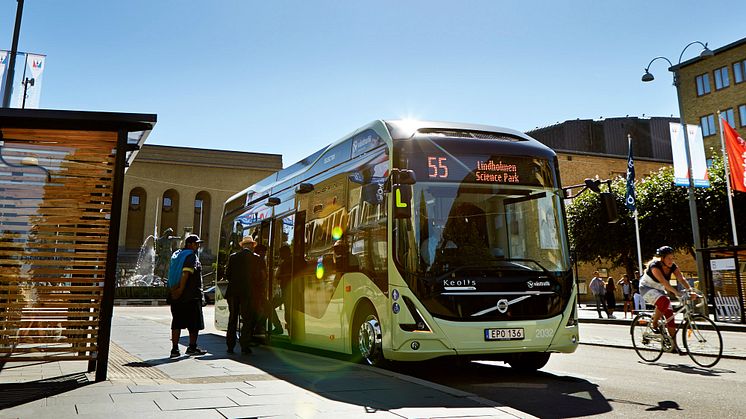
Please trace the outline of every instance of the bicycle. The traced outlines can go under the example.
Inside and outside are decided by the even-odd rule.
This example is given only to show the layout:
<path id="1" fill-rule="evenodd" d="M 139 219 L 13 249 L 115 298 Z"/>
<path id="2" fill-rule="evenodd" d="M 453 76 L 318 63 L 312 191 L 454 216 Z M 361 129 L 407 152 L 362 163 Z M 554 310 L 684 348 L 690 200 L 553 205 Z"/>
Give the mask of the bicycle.
<path id="1" fill-rule="evenodd" d="M 676 326 L 678 335 L 682 336 L 684 347 L 692 361 L 702 367 L 708 368 L 717 364 L 722 356 L 723 343 L 721 334 L 715 323 L 707 317 L 695 311 L 702 303 L 696 304 L 687 291 L 679 298 L 680 306 L 674 311 L 673 318 L 676 314 L 683 313 L 683 320 Z M 665 326 L 669 319 L 659 319 L 658 326 L 652 324 L 652 315 L 648 313 L 640 313 L 633 319 L 630 332 L 634 348 L 639 357 L 646 362 L 655 362 L 661 357 L 663 352 L 673 352 L 675 345 Z M 702 301 L 702 294 L 697 291 L 690 291 Z"/>

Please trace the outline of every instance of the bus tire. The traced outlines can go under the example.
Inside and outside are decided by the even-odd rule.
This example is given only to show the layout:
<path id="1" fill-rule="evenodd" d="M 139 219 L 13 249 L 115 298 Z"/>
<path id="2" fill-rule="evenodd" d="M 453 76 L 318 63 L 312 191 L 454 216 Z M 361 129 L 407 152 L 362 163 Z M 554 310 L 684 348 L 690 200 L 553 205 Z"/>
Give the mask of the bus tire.
<path id="1" fill-rule="evenodd" d="M 364 304 L 357 310 L 352 330 L 352 347 L 354 359 L 375 366 L 383 366 L 385 359 L 383 355 L 382 344 L 382 334 L 380 322 L 374 308 L 369 304 Z"/>
<path id="2" fill-rule="evenodd" d="M 523 353 L 515 354 L 507 363 L 515 370 L 523 372 L 534 372 L 540 369 L 546 365 L 551 354 L 547 352 L 539 353 L 541 352 L 530 352 L 528 353 Z"/>

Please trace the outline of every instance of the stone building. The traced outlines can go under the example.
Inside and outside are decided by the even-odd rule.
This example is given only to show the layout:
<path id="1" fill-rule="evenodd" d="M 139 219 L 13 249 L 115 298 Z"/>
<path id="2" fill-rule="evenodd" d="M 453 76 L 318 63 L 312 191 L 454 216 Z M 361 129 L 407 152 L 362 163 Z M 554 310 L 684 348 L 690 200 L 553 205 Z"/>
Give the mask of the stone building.
<path id="1" fill-rule="evenodd" d="M 719 110 L 723 116 L 742 136 L 746 136 L 746 37 L 713 51 L 714 55 L 710 57 L 697 57 L 670 68 L 679 74 L 679 97 L 683 111 L 684 120 L 689 124 L 699 124 L 702 129 L 706 155 L 721 154 L 719 124 L 717 116 Z"/>
<path id="2" fill-rule="evenodd" d="M 218 253 L 219 226 L 223 204 L 227 198 L 257 181 L 282 168 L 282 155 L 154 145 L 145 144 L 125 174 L 120 234 L 118 239 L 120 268 L 131 268 L 145 239 L 150 235 L 160 236 L 170 228 L 173 236 L 182 236 L 187 232 L 198 233 L 205 241 L 203 251 L 207 258 Z"/>

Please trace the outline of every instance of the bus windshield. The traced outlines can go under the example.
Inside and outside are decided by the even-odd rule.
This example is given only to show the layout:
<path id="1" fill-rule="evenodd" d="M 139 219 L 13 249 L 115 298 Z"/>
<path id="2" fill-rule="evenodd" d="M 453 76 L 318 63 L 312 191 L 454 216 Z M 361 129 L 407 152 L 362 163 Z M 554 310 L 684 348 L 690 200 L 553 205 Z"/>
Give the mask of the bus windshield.
<path id="1" fill-rule="evenodd" d="M 407 272 L 424 276 L 441 276 L 466 267 L 496 268 L 501 269 L 559 272 L 567 270 L 567 249 L 562 230 L 562 215 L 558 191 L 543 187 L 418 182 L 413 188 L 412 219 L 403 221 L 397 233 L 397 255 L 399 263 Z"/>

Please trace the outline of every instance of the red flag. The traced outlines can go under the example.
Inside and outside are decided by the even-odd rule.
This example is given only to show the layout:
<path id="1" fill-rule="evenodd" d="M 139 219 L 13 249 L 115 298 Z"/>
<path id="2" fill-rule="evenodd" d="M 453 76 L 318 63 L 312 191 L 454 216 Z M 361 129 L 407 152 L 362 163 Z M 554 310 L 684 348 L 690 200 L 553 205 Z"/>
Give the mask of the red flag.
<path id="1" fill-rule="evenodd" d="M 746 143 L 732 127 L 730 127 L 727 121 L 723 120 L 724 135 L 730 170 L 730 176 L 732 188 L 737 191 L 746 192 Z"/>

